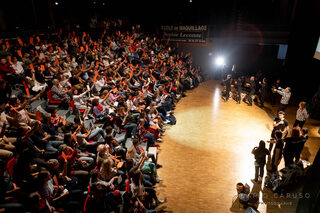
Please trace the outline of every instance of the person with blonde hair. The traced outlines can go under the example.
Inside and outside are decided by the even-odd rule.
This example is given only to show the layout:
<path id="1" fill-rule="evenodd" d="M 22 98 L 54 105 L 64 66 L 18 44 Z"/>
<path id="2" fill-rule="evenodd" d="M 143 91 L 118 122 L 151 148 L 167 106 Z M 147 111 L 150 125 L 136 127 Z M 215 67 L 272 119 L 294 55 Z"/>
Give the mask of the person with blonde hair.
<path id="1" fill-rule="evenodd" d="M 100 172 L 101 172 L 101 176 L 105 181 L 109 181 L 112 178 L 117 174 L 117 170 L 116 167 L 113 167 L 113 163 L 114 164 L 112 160 L 108 158 L 108 159 L 103 160 L 103 161 L 101 165 Z"/>
<path id="2" fill-rule="evenodd" d="M 110 155 L 111 156 L 109 152 L 109 145 L 105 144 L 100 144 L 99 146 L 98 144 L 97 151 L 97 156 L 96 160 L 98 168 L 100 167 L 104 160 L 109 159 L 110 159 Z"/>
<path id="3" fill-rule="evenodd" d="M 293 127 L 297 127 L 298 126 L 302 129 L 304 124 L 305 124 L 307 118 L 309 118 L 309 115 L 306 109 L 306 102 L 300 102 L 299 105 L 299 107 L 296 114 L 296 119 L 294 123 Z"/>

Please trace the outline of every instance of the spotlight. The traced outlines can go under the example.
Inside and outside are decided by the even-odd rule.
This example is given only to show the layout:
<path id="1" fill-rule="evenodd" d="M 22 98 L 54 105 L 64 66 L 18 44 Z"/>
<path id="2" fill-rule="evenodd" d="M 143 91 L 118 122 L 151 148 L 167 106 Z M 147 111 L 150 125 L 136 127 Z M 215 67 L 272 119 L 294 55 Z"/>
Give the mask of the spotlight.
<path id="1" fill-rule="evenodd" d="M 224 66 L 225 65 L 225 61 L 223 57 L 217 57 L 215 61 L 216 65 L 219 66 Z"/>

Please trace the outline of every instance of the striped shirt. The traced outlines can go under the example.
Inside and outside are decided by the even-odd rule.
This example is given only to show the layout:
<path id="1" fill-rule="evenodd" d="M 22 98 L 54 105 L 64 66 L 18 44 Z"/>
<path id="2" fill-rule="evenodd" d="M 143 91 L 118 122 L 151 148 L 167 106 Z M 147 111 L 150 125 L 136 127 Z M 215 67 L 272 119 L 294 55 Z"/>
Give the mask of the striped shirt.
<path id="1" fill-rule="evenodd" d="M 301 121 L 305 121 L 309 116 L 309 115 L 306 109 L 301 110 L 300 107 L 297 111 L 296 118 L 296 120 Z"/>
<path id="2" fill-rule="evenodd" d="M 285 92 L 285 89 L 280 89 L 282 90 L 277 90 L 277 91 L 282 97 L 280 101 L 281 104 L 283 104 L 287 105 L 289 101 L 291 96 L 291 92 Z"/>

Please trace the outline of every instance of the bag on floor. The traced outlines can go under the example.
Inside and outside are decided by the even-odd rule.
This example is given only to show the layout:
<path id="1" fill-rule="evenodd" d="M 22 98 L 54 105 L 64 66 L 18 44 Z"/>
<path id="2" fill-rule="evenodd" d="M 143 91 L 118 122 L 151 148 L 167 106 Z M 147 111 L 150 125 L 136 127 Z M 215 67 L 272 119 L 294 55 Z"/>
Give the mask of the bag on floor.
<path id="1" fill-rule="evenodd" d="M 166 118 L 171 122 L 168 124 L 173 125 L 177 124 L 176 123 L 176 119 L 175 116 L 171 115 L 170 115 Z"/>
<path id="2" fill-rule="evenodd" d="M 226 97 L 227 92 L 226 92 L 225 88 L 223 91 L 222 89 L 221 95 L 222 97 Z"/>

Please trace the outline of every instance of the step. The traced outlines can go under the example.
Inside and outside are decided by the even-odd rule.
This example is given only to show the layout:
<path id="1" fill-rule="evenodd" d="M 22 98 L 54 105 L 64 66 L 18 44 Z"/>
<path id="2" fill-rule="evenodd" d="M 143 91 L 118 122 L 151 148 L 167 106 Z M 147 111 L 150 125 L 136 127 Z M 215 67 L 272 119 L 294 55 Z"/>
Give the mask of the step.
<path id="1" fill-rule="evenodd" d="M 118 141 L 120 141 L 124 140 L 125 136 L 125 133 L 120 133 L 122 134 L 116 134 L 114 138 Z M 128 143 L 129 139 L 129 137 L 127 140 Z M 129 147 L 127 145 L 126 143 L 126 147 Z"/>
<path id="2" fill-rule="evenodd" d="M 58 116 L 62 116 L 63 118 L 67 118 L 71 115 L 71 111 L 69 110 L 57 110 L 57 114 Z"/>
<path id="3" fill-rule="evenodd" d="M 98 142 L 104 142 L 106 140 L 100 135 L 99 134 L 97 141 Z"/>
<path id="4" fill-rule="evenodd" d="M 90 124 L 92 120 L 93 123 L 93 119 L 88 119 L 84 120 L 84 122 L 85 128 L 89 130 L 90 128 Z"/>
<path id="5" fill-rule="evenodd" d="M 69 122 L 74 123 L 74 121 L 75 115 L 69 115 L 71 116 L 67 117 L 66 121 Z"/>
<path id="6" fill-rule="evenodd" d="M 17 97 L 22 93 L 24 92 L 21 90 L 12 90 L 12 96 Z"/>
<path id="7" fill-rule="evenodd" d="M 31 110 L 33 110 L 37 108 L 37 107 L 41 105 L 41 106 L 45 103 L 47 102 L 44 100 L 37 100 L 35 101 L 30 104 L 31 108 Z"/>
<path id="8" fill-rule="evenodd" d="M 129 148 L 132 146 L 132 139 L 130 138 L 128 138 L 126 142 L 126 147 Z"/>
<path id="9" fill-rule="evenodd" d="M 56 104 L 52 104 L 48 103 L 46 106 L 48 107 L 46 108 L 54 109 L 54 108 L 58 109 L 59 107 L 60 106 Z"/>

